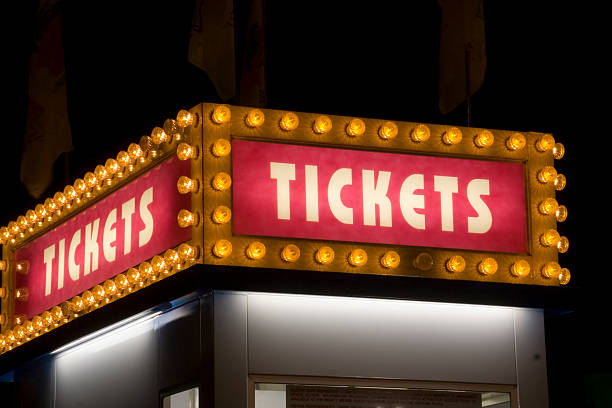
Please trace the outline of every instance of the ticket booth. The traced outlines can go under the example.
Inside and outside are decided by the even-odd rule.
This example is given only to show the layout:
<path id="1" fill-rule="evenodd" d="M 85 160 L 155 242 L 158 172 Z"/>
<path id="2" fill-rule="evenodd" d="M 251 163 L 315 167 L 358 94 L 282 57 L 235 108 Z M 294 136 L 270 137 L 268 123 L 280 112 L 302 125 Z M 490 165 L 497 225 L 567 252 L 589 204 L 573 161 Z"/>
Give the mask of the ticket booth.
<path id="1" fill-rule="evenodd" d="M 340 407 L 539 407 L 548 406 L 543 308 L 512 297 L 521 291 L 545 289 L 561 298 L 571 272 L 558 264 L 558 253 L 567 251 L 568 239 L 557 234 L 556 223 L 564 221 L 568 211 L 555 200 L 555 191 L 564 187 L 565 177 L 555 171 L 554 160 L 563 157 L 563 146 L 548 134 L 457 127 L 249 108 L 203 103 L 154 128 L 151 133 L 0 230 L 3 245 L 1 367 L 16 406 L 96 407 L 100 406 L 301 408 Z"/>

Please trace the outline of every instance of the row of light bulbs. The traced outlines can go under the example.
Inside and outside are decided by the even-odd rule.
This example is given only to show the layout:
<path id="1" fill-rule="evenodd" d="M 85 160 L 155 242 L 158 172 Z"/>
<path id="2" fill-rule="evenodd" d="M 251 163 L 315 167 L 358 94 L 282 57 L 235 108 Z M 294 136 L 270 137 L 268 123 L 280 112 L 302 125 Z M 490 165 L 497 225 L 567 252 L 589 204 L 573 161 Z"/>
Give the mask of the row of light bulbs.
<path id="1" fill-rule="evenodd" d="M 100 284 L 38 315 L 29 320 L 23 315 L 15 316 L 13 328 L 0 335 L 0 353 L 10 350 L 59 326 L 66 323 L 79 316 L 87 313 L 160 280 L 172 275 L 194 264 L 198 256 L 199 248 L 184 242 L 175 249 L 168 249 L 162 255 L 158 255 L 136 267 L 131 268 Z M 21 288 L 17 291 L 17 300 L 27 301 L 27 292 L 27 288 Z M 19 295 L 20 290 L 26 294 L 25 299 Z"/>
<path id="2" fill-rule="evenodd" d="M 164 123 L 164 127 L 155 127 L 149 136 L 143 136 L 140 144 L 134 143 L 130 144 L 126 151 L 119 152 L 116 157 L 108 159 L 104 165 L 98 165 L 93 172 L 87 172 L 83 178 L 79 178 L 71 185 L 67 185 L 64 190 L 45 200 L 43 204 L 38 204 L 34 210 L 28 210 L 25 215 L 19 216 L 16 221 L 11 221 L 7 226 L 0 228 L 0 244 L 4 245 L 8 244 L 15 245 L 55 221 L 67 212 L 76 210 L 104 191 L 156 158 L 158 154 L 156 147 L 166 143 L 179 143 L 177 149 L 182 151 L 190 149 L 188 144 L 182 142 L 184 129 L 195 122 L 196 116 L 189 111 L 181 110 L 177 115 L 177 120 L 169 119 Z"/>

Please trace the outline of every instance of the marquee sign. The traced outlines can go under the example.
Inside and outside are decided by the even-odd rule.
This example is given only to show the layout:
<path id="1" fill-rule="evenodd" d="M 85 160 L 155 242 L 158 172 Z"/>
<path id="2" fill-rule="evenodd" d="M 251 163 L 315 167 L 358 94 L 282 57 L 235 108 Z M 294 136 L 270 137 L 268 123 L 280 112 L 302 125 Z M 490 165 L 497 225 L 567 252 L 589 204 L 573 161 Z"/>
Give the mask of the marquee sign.
<path id="1" fill-rule="evenodd" d="M 569 242 L 556 231 L 557 222 L 565 221 L 567 210 L 555 200 L 555 192 L 565 186 L 565 177 L 554 170 L 554 160 L 563 157 L 564 149 L 551 135 L 291 112 L 202 103 L 165 124 L 90 172 L 0 230 L 0 242 L 3 246 L 0 322 L 0 352 L 5 352 L 79 316 L 154 283 L 197 263 L 240 266 L 425 277 L 538 285 L 566 285 L 570 278 L 569 271 L 558 264 L 558 253 L 567 251 Z"/>

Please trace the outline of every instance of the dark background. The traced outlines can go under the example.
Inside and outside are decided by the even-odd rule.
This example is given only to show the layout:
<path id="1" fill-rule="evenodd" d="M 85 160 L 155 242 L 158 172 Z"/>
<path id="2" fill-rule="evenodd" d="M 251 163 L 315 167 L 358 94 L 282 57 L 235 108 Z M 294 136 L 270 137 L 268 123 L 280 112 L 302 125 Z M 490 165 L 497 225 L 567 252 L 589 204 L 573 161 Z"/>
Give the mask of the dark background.
<path id="1" fill-rule="evenodd" d="M 609 201 L 605 194 L 608 178 L 607 82 L 605 75 L 603 26 L 598 22 L 603 11 L 569 2 L 510 0 L 487 0 L 484 6 L 488 66 L 483 87 L 472 97 L 472 125 L 478 127 L 551 133 L 568 148 L 565 158 L 555 164 L 567 177 L 569 186 L 556 197 L 569 208 L 569 218 L 558 229 L 571 240 L 569 253 L 560 255 L 560 263 L 572 271 L 566 308 L 546 310 L 547 354 L 550 406 L 600 406 L 612 389 L 612 371 L 610 364 L 607 303 L 609 287 Z M 4 17 L 19 24 L 4 35 L 3 116 L 0 225 L 5 225 L 106 160 L 179 112 L 202 102 L 221 102 L 207 75 L 186 60 L 193 1 L 108 1 L 103 2 L 63 1 L 62 6 L 68 104 L 74 150 L 56 162 L 53 185 L 40 201 L 30 198 L 18 178 L 26 116 L 29 60 L 35 37 L 35 5 L 32 1 L 14 3 Z M 267 108 L 466 126 L 466 104 L 443 116 L 438 109 L 438 75 L 440 8 L 435 0 L 403 2 L 377 1 L 372 3 L 311 1 L 305 2 L 266 1 Z M 239 70 L 244 48 L 244 29 L 250 2 L 236 1 L 237 51 Z"/>

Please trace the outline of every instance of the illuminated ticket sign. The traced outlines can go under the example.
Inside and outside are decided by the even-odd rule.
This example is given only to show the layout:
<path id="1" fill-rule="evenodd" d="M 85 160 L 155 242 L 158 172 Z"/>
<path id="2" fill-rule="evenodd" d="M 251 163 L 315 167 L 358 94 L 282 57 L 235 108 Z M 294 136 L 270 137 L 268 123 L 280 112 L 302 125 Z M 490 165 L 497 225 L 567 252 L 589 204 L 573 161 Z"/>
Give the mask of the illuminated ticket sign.
<path id="1" fill-rule="evenodd" d="M 15 251 L 15 262 L 28 261 L 31 273 L 16 275 L 16 288 L 28 288 L 28 300 L 16 302 L 15 313 L 30 318 L 111 278 L 119 273 L 191 238 L 191 230 L 178 227 L 175 215 L 182 209 L 190 206 L 190 197 L 177 193 L 176 182 L 179 177 L 190 173 L 190 163 L 172 158 L 47 233 Z"/>
<path id="2" fill-rule="evenodd" d="M 518 253 L 527 253 L 527 246 L 524 171 L 521 163 L 474 160 L 267 143 L 238 140 L 233 142 L 234 234 L 255 235 L 416 246 Z"/>

